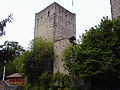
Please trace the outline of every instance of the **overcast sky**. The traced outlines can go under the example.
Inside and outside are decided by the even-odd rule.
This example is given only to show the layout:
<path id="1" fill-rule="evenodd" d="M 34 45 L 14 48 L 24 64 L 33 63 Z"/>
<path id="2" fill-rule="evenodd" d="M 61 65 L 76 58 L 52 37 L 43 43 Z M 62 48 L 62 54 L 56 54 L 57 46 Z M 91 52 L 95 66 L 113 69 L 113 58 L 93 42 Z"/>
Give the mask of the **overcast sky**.
<path id="1" fill-rule="evenodd" d="M 78 38 L 78 35 L 84 33 L 84 31 L 89 29 L 89 28 L 99 24 L 101 19 L 104 16 L 109 16 L 107 17 L 111 18 L 111 13 L 110 0 L 73 0 L 73 7 L 72 4 L 72 0 L 0 0 L 0 21 L 4 20 L 3 19 L 7 18 L 9 14 L 13 14 L 13 18 L 14 18 L 13 22 L 9 24 L 8 22 L 6 29 L 5 27 L 6 33 L 6 35 L 1 37 L 0 38 L 0 44 L 3 44 L 5 40 L 14 41 L 20 42 L 18 43 L 24 47 L 28 47 L 28 45 L 30 42 L 34 37 L 34 31 L 35 17 L 35 13 L 37 13 L 46 7 L 54 2 L 56 2 L 68 10 L 74 13 L 76 13 L 76 29 L 77 33 L 76 34 Z"/>

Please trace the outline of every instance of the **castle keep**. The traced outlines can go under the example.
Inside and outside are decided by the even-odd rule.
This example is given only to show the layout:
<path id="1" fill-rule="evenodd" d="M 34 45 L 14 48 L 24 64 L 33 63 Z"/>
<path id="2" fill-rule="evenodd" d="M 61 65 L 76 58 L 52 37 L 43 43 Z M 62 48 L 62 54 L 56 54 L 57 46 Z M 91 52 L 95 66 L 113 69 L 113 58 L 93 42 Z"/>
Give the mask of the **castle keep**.
<path id="1" fill-rule="evenodd" d="M 61 6 L 55 2 L 54 3 L 50 5 L 43 10 L 35 14 L 35 28 L 34 35 L 35 37 L 39 37 L 39 36 L 43 38 L 48 40 L 53 41 L 54 45 L 54 52 L 56 57 L 53 63 L 53 73 L 56 73 L 58 71 L 61 73 L 68 73 L 63 67 L 62 56 L 62 52 L 65 47 L 67 47 L 68 44 L 70 44 L 70 40 L 72 37 L 72 40 L 75 39 L 76 35 L 76 15 L 73 13 L 72 13 Z"/>
<path id="2" fill-rule="evenodd" d="M 111 6 L 111 10 L 112 18 L 116 18 L 116 17 L 120 16 L 120 0 L 110 0 Z"/>

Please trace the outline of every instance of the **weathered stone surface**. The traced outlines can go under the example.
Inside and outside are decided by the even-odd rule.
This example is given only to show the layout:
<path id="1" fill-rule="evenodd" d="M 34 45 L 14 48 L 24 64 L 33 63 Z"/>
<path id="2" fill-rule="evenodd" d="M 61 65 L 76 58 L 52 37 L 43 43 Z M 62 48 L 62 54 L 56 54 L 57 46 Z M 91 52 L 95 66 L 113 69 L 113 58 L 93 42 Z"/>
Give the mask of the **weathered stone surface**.
<path id="1" fill-rule="evenodd" d="M 63 49 L 70 43 L 69 40 L 69 38 L 73 36 L 76 37 L 76 15 L 73 13 L 72 13 L 64 8 L 58 4 L 54 2 L 54 3 L 50 5 L 43 10 L 38 13 L 35 14 L 35 27 L 34 36 L 37 37 L 41 36 L 42 38 L 53 41 L 54 45 L 54 48 L 55 56 L 57 56 L 53 63 L 53 72 L 56 73 L 58 71 L 62 73 L 68 73 L 63 67 L 63 63 L 61 57 Z"/>
<path id="2" fill-rule="evenodd" d="M 9 81 L 0 81 L 0 90 L 24 90 L 24 86 L 14 85 L 10 85 Z"/>
<path id="3" fill-rule="evenodd" d="M 116 18 L 116 17 L 120 16 L 120 0 L 110 0 L 111 6 L 111 10 L 112 18 Z"/>

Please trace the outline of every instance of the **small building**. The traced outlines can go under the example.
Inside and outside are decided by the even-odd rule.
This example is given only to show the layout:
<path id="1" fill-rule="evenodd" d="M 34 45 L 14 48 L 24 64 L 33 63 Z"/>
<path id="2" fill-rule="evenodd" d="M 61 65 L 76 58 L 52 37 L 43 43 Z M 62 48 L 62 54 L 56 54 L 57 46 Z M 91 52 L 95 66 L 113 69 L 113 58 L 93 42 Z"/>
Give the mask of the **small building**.
<path id="1" fill-rule="evenodd" d="M 24 80 L 22 75 L 18 73 L 13 73 L 15 74 L 12 74 L 6 77 L 6 81 L 7 79 L 9 81 L 11 85 L 24 85 Z"/>

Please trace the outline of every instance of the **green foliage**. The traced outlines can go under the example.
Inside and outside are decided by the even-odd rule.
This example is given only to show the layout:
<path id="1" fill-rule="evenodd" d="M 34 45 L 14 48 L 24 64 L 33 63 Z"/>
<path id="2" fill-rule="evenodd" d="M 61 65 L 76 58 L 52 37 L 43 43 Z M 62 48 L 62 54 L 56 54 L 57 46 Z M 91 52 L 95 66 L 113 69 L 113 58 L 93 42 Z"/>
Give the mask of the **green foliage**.
<path id="1" fill-rule="evenodd" d="M 17 58 L 15 58 L 13 62 L 16 66 L 15 68 L 16 68 L 19 73 L 24 73 L 24 70 L 23 69 L 25 60 L 27 59 L 30 53 L 30 51 L 25 51 L 23 55 L 22 55 Z"/>
<path id="2" fill-rule="evenodd" d="M 43 90 L 48 90 L 49 88 L 53 86 L 52 77 L 52 75 L 47 72 L 46 72 L 42 74 L 39 79 L 40 81 L 40 89 L 42 90 L 45 89 Z"/>
<path id="3" fill-rule="evenodd" d="M 99 82 L 106 81 L 103 83 L 107 83 L 108 85 L 108 86 L 112 84 L 110 83 L 117 83 L 120 79 L 120 19 L 118 18 L 113 20 L 109 20 L 106 16 L 106 18 L 102 19 L 100 25 L 93 27 L 83 35 L 81 39 L 82 41 L 82 43 L 80 45 L 74 46 L 71 45 L 65 49 L 64 54 L 65 68 L 69 71 L 71 75 L 78 76 L 81 78 L 87 79 L 91 79 L 92 83 L 95 81 L 95 82 Z"/>
<path id="4" fill-rule="evenodd" d="M 36 84 L 32 85 L 30 84 L 32 83 L 26 83 L 26 89 L 31 90 L 48 90 L 53 87 L 52 79 L 52 75 L 47 72 L 44 73 L 39 76 L 39 83 L 35 85 Z"/>
<path id="5" fill-rule="evenodd" d="M 70 83 L 70 81 L 69 76 L 58 72 L 57 73 L 56 72 L 54 76 L 53 74 L 53 83 L 56 85 L 54 86 L 65 88 L 63 87 L 68 87 Z"/>
<path id="6" fill-rule="evenodd" d="M 4 61 L 6 60 L 7 67 L 6 70 L 7 71 L 6 74 L 8 75 L 12 73 L 12 72 L 16 72 L 16 69 L 13 67 L 15 67 L 12 61 L 19 56 L 23 54 L 25 50 L 24 50 L 22 46 L 18 44 L 18 42 L 9 41 L 5 41 L 4 45 L 0 45 L 0 72 L 4 71 L 3 70 L 3 66 L 5 65 Z M 0 79 L 2 77 L 2 73 L 0 73 Z"/>
<path id="7" fill-rule="evenodd" d="M 0 45 L 0 56 L 3 56 L 1 57 L 0 58 L 1 61 L 7 60 L 5 61 L 12 60 L 13 60 L 17 57 L 23 54 L 25 50 L 24 50 L 22 46 L 18 44 L 18 42 L 9 41 L 5 41 L 4 45 Z"/>
<path id="8" fill-rule="evenodd" d="M 14 61 L 17 63 L 18 63 L 17 69 L 21 72 L 23 72 L 26 78 L 26 84 L 29 85 L 28 88 L 35 86 L 38 86 L 39 88 L 40 84 L 44 82 L 44 83 L 43 87 L 45 85 L 47 84 L 45 82 L 49 82 L 48 81 L 44 81 L 50 77 L 46 77 L 46 78 L 43 76 L 48 75 L 48 74 L 44 72 L 49 72 L 47 73 L 52 74 L 53 62 L 54 57 L 53 44 L 52 42 L 45 40 L 44 40 L 41 38 L 37 38 L 34 40 L 33 41 L 31 45 L 31 49 L 32 50 L 28 51 L 21 56 L 16 60 Z M 44 78 L 44 80 L 41 79 Z M 43 82 L 41 82 L 42 80 Z M 43 74 L 44 73 L 46 74 Z"/>
<path id="9" fill-rule="evenodd" d="M 11 74 L 19 72 L 16 70 L 16 64 L 12 61 L 8 61 L 8 63 L 6 65 L 6 76 Z"/>

